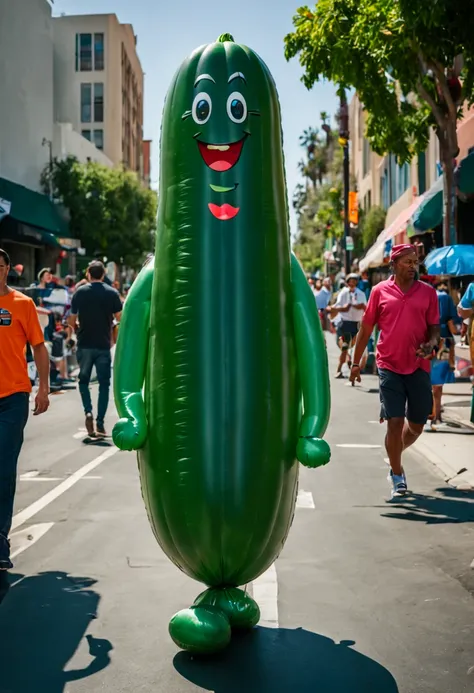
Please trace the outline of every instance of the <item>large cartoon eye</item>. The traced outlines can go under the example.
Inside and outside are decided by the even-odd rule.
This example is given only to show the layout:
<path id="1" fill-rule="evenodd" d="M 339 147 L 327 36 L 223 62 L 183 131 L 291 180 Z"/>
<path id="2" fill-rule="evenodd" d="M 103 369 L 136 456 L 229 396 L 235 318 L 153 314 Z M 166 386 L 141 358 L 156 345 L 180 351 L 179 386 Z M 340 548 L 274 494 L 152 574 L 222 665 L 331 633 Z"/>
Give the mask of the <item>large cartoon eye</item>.
<path id="1" fill-rule="evenodd" d="M 233 92 L 228 98 L 227 103 L 227 112 L 230 119 L 235 123 L 242 123 L 246 119 L 247 115 L 247 105 L 245 99 L 241 93 L 237 92 Z"/>
<path id="2" fill-rule="evenodd" d="M 209 120 L 212 110 L 212 102 L 210 96 L 204 92 L 200 92 L 195 96 L 192 107 L 192 114 L 194 121 L 198 124 L 205 124 Z"/>

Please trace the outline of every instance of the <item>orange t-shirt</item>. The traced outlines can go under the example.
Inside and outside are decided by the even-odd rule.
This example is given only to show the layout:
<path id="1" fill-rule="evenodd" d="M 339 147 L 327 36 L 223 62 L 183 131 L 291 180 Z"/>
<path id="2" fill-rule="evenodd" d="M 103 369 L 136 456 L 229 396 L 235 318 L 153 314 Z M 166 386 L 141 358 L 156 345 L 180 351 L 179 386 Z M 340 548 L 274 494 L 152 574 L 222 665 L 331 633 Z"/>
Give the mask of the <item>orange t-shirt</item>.
<path id="1" fill-rule="evenodd" d="M 0 296 L 0 399 L 19 392 L 30 392 L 32 388 L 28 374 L 25 353 L 27 342 L 32 346 L 36 346 L 44 342 L 44 336 L 39 321 L 35 305 L 32 299 L 15 290 L 4 296 Z"/>

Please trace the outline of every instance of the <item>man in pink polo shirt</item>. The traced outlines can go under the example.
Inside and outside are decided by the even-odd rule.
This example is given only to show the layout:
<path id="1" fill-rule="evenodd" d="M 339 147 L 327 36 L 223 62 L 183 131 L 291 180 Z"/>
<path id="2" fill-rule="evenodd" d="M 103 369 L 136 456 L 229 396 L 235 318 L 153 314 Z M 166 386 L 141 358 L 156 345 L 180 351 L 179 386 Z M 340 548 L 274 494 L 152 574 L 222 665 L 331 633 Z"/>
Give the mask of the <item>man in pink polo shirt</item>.
<path id="1" fill-rule="evenodd" d="M 407 482 L 401 459 L 403 451 L 415 442 L 420 435 L 432 411 L 432 392 L 430 374 L 430 361 L 435 347 L 439 341 L 439 311 L 436 291 L 428 285 L 417 280 L 418 259 L 415 248 L 410 245 L 397 245 L 392 248 L 391 259 L 394 274 L 391 278 L 376 285 L 372 290 L 356 342 L 350 380 L 360 382 L 360 361 L 374 327 L 378 325 L 380 332 L 377 348 L 377 363 L 380 381 L 381 420 L 387 420 L 387 431 L 385 443 L 391 469 L 389 477 L 392 487 L 391 498 L 405 495 L 407 491 Z"/>

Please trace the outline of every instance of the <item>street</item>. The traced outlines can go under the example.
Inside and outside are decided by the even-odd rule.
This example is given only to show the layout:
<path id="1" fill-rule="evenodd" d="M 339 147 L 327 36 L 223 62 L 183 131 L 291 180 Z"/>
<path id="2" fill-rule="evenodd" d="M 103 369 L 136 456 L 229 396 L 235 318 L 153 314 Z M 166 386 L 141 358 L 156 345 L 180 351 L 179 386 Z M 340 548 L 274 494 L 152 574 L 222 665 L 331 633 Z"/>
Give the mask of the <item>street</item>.
<path id="1" fill-rule="evenodd" d="M 204 690 L 225 693 L 457 693 L 474 690 L 474 571 L 469 567 L 474 557 L 474 495 L 448 487 L 419 455 L 406 455 L 406 469 L 412 496 L 390 504 L 382 427 L 377 423 L 379 408 L 375 378 L 367 378 L 361 387 L 351 388 L 346 381 L 332 381 L 333 402 L 331 424 L 326 436 L 334 454 L 328 467 L 313 471 L 301 468 L 299 504 L 287 544 L 274 569 L 248 587 L 262 606 L 262 626 L 249 634 L 235 637 L 228 651 L 218 657 L 201 660 L 179 652 L 168 635 L 168 621 L 175 612 L 191 604 L 202 587 L 182 574 L 161 552 L 151 532 L 141 497 L 134 454 L 119 452 L 109 444 L 84 445 L 80 429 L 84 423 L 77 390 L 53 396 L 48 414 L 30 419 L 20 463 L 12 545 L 15 567 L 11 575 L 11 588 L 0 609 L 2 633 L 0 693 L 67 693 L 131 692 L 191 693 Z M 332 375 L 336 356 L 333 336 L 328 336 Z M 112 428 L 115 414 L 110 410 L 108 430 Z"/>

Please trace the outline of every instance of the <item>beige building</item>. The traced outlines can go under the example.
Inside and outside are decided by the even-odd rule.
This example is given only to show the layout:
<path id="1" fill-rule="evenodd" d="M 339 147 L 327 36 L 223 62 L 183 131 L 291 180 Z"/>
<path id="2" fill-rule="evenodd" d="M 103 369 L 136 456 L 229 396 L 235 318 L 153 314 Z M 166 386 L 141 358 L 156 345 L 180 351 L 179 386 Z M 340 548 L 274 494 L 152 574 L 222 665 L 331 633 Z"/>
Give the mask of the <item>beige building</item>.
<path id="1" fill-rule="evenodd" d="M 143 177 L 143 98 L 144 74 L 137 53 L 137 40 L 131 25 L 120 23 L 115 14 L 58 16 L 53 21 L 54 53 L 54 108 L 55 122 L 72 124 L 72 129 L 94 144 L 115 165 L 123 164 Z"/>

